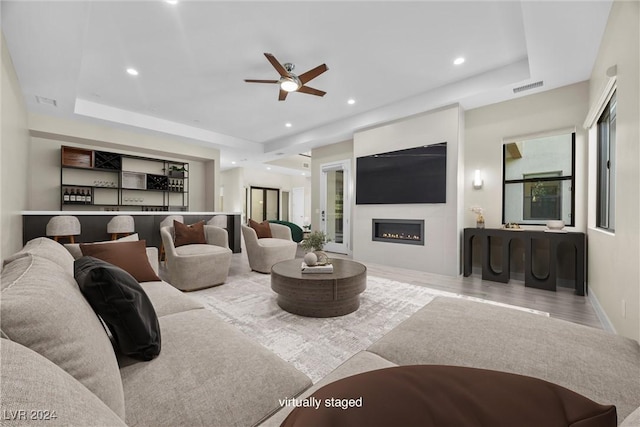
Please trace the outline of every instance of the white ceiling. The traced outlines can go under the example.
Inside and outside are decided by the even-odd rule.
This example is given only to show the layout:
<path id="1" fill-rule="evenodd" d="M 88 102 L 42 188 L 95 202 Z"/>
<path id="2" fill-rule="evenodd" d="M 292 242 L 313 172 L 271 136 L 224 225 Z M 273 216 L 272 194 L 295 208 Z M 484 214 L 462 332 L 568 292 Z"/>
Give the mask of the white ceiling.
<path id="1" fill-rule="evenodd" d="M 468 109 L 589 79 L 612 1 L 478 1 L 472 2 L 450 1 L 323 1 L 180 1 L 175 6 L 163 1 L 1 1 L 3 31 L 30 112 L 104 121 L 145 132 L 170 134 L 188 143 L 208 144 L 221 149 L 223 168 L 232 167 L 231 161 L 261 162 L 350 138 L 354 130 L 457 102 Z M 278 85 L 244 83 L 243 79 L 277 79 L 277 74 L 262 53 L 272 53 L 282 62 L 294 62 L 298 74 L 325 62 L 330 70 L 307 84 L 327 92 L 323 98 L 292 92 L 284 103 L 277 100 Z M 512 88 L 543 79 L 544 87 L 514 95 Z M 36 95 L 56 100 L 57 107 L 36 103 Z M 124 71 L 131 66 L 141 73 L 134 78 Z M 459 55 L 467 59 L 461 66 L 452 65 Z M 357 101 L 353 106 L 346 103 L 350 97 Z"/>

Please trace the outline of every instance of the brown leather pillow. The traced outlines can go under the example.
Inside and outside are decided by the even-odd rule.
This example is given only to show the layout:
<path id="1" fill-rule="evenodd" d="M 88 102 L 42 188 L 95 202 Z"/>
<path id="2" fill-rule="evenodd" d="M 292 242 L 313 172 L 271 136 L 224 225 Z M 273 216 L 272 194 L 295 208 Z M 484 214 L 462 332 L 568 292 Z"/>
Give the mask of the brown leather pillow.
<path id="1" fill-rule="evenodd" d="M 207 244 L 204 232 L 204 220 L 191 225 L 186 225 L 180 222 L 174 220 L 174 236 L 175 234 L 174 243 L 175 247 L 192 244 Z"/>
<path id="2" fill-rule="evenodd" d="M 263 238 L 273 238 L 271 231 L 268 220 L 261 223 L 259 223 L 249 218 L 249 226 L 255 230 L 257 235 L 258 239 Z"/>
<path id="3" fill-rule="evenodd" d="M 161 280 L 156 274 L 150 264 L 146 252 L 146 240 L 139 241 L 104 243 L 81 244 L 80 249 L 84 256 L 91 256 L 102 260 L 121 268 L 133 276 L 139 282 L 159 281 Z"/>
<path id="4" fill-rule="evenodd" d="M 298 407 L 291 412 L 280 427 L 317 426 L 337 427 L 358 426 L 424 426 L 537 427 L 544 426 L 615 427 L 617 423 L 616 408 L 611 405 L 601 405 L 572 391 L 552 383 L 535 378 L 508 373 L 481 369 L 451 366 L 425 365 L 417 365 L 388 368 L 362 373 L 333 382 L 319 389 L 304 400 L 315 403 L 319 407 Z"/>

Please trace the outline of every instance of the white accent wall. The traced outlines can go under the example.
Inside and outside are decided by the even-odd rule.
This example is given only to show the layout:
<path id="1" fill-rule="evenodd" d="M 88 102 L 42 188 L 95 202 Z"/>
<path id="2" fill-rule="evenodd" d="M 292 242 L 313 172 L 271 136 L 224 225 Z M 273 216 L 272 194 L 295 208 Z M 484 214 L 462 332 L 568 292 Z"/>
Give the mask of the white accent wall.
<path id="1" fill-rule="evenodd" d="M 358 132 L 354 134 L 354 158 L 358 157 L 432 144 L 447 142 L 447 203 L 436 204 L 353 205 L 353 259 L 361 261 L 376 263 L 452 276 L 459 274 L 460 244 L 461 225 L 458 211 L 463 189 L 460 185 L 459 174 L 462 164 L 462 140 L 461 136 L 464 126 L 460 107 L 456 105 L 418 115 L 371 129 Z M 372 241 L 372 222 L 373 218 L 386 219 L 416 219 L 425 221 L 424 246 Z"/>

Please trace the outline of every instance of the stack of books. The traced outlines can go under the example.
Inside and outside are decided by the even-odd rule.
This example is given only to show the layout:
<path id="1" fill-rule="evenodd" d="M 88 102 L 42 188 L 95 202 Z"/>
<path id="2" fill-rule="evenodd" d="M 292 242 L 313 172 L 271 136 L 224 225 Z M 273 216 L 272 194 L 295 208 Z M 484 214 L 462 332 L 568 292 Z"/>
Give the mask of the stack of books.
<path id="1" fill-rule="evenodd" d="M 306 263 L 302 262 L 301 269 L 302 273 L 333 273 L 333 265 L 331 264 L 322 265 L 308 266 Z"/>

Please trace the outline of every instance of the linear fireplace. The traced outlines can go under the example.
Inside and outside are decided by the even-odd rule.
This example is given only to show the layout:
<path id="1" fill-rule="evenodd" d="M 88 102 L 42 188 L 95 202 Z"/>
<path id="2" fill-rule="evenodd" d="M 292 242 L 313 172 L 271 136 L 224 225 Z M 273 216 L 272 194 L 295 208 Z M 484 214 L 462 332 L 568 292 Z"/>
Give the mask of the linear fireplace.
<path id="1" fill-rule="evenodd" d="M 392 219 L 372 219 L 372 240 L 385 242 L 406 244 L 419 245 L 424 245 L 424 220 Z"/>

